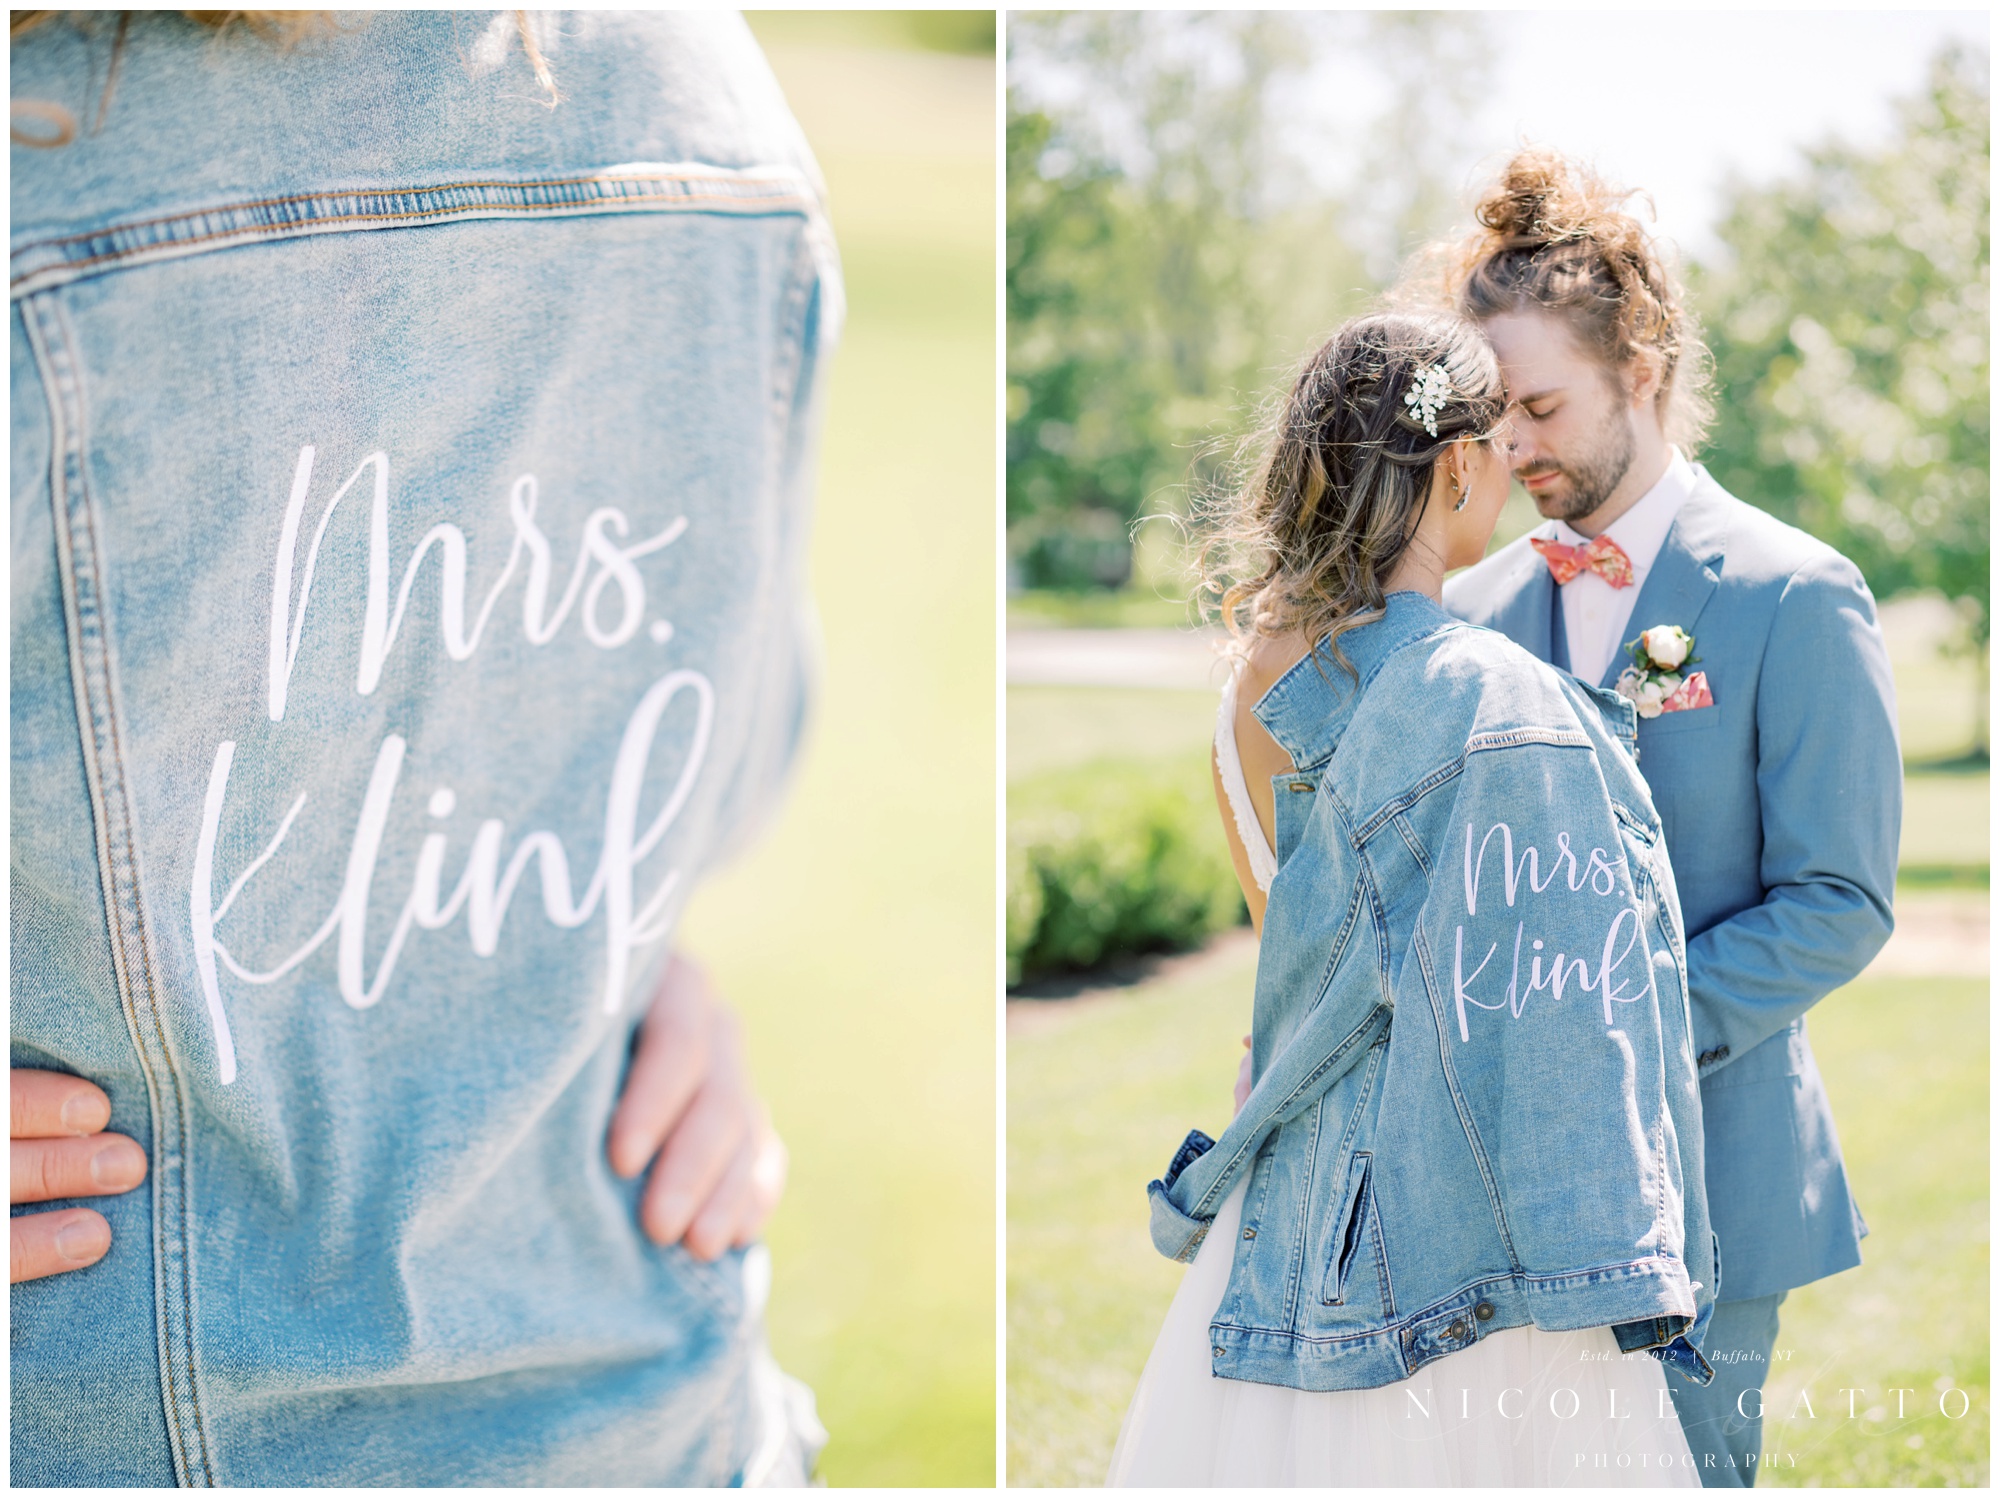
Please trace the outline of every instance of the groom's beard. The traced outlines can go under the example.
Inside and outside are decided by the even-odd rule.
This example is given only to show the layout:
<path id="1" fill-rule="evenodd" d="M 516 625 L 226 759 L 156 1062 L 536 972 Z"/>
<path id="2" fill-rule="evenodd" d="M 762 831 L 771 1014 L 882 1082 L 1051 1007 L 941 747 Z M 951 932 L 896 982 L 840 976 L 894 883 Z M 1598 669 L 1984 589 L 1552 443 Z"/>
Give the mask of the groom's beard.
<path id="1" fill-rule="evenodd" d="M 1604 425 L 1560 463 L 1545 458 L 1514 471 L 1519 479 L 1550 473 L 1562 475 L 1558 483 L 1531 495 L 1544 518 L 1572 522 L 1590 516 L 1606 502 L 1626 474 L 1634 458 L 1634 438 L 1625 412 L 1614 404 Z"/>

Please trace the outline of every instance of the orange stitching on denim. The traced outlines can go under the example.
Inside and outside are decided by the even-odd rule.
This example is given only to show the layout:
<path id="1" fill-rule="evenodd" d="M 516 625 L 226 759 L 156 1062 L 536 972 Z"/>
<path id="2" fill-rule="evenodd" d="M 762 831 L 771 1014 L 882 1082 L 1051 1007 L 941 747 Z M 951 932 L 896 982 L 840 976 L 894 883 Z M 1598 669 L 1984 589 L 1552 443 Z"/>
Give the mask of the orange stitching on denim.
<path id="1" fill-rule="evenodd" d="M 672 198 L 644 199 L 605 199 L 592 203 L 526 204 L 479 203 L 393 213 L 360 213 L 320 217 L 293 224 L 269 224 L 240 226 L 188 238 L 170 239 L 78 259 L 68 259 L 32 270 L 10 282 L 15 287 L 39 275 L 88 267 L 107 261 L 137 257 L 153 250 L 167 250 L 241 236 L 295 236 L 319 225 L 364 221 L 383 222 L 406 219 L 440 220 L 458 214 L 495 211 L 532 213 L 564 212 L 580 208 L 594 212 L 625 205 L 647 211 L 660 211 L 681 204 L 727 203 L 760 211 L 809 208 L 808 201 L 802 197 L 746 199 L 725 195 L 688 194 Z"/>

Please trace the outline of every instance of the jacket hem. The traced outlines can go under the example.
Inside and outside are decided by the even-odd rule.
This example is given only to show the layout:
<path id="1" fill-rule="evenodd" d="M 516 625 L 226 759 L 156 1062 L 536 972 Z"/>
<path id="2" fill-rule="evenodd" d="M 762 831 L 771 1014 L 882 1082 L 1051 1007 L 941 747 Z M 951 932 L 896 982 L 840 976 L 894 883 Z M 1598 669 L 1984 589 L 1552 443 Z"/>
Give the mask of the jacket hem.
<path id="1" fill-rule="evenodd" d="M 1713 1374 L 1685 1336 L 1695 1323 L 1695 1295 L 1680 1261 L 1656 1256 L 1562 1275 L 1505 1275 L 1478 1281 L 1412 1315 L 1355 1334 L 1320 1337 L 1218 1324 L 1210 1325 L 1213 1375 L 1316 1392 L 1374 1388 L 1402 1381 L 1426 1365 L 1504 1329 L 1531 1325 L 1550 1333 L 1638 1323 L 1657 1332 L 1661 1359 L 1697 1383 L 1706 1383 Z"/>

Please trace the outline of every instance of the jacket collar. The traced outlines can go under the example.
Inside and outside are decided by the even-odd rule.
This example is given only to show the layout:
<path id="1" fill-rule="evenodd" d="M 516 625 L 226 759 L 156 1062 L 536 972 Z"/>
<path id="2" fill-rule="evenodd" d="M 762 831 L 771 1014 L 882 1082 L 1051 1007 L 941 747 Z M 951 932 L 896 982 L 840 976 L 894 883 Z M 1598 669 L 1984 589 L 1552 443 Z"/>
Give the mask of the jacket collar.
<path id="1" fill-rule="evenodd" d="M 1254 706 L 1253 713 L 1301 771 L 1316 768 L 1331 757 L 1363 692 L 1390 656 L 1403 645 L 1446 628 L 1459 627 L 1459 622 L 1425 594 L 1400 590 L 1386 596 L 1383 616 L 1340 635 L 1338 646 L 1359 679 L 1348 675 L 1324 641 L 1286 671 Z"/>

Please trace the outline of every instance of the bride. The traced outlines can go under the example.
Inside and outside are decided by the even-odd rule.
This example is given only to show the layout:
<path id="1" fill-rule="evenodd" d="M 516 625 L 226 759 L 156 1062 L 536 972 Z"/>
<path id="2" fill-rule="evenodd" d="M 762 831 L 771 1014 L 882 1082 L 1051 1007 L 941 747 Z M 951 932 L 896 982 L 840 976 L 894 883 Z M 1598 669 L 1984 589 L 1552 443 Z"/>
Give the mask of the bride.
<path id="1" fill-rule="evenodd" d="M 1504 397 L 1495 359 L 1475 328 L 1453 317 L 1386 314 L 1348 323 L 1307 364 L 1277 421 L 1258 473 L 1222 510 L 1219 586 L 1237 654 L 1215 735 L 1215 769 L 1223 822 L 1260 941 L 1252 1036 L 1234 1120 L 1218 1142 L 1194 1131 L 1150 1192 L 1155 1246 L 1190 1265 L 1124 1420 L 1110 1485 L 1700 1485 L 1664 1379 L 1712 1376 L 1698 1349 L 1717 1287 L 1686 995 L 1684 933 L 1659 821 L 1635 764 L 1631 707 L 1537 661 L 1502 636 L 1454 621 L 1438 603 L 1445 572 L 1481 558 L 1510 483 Z"/>

